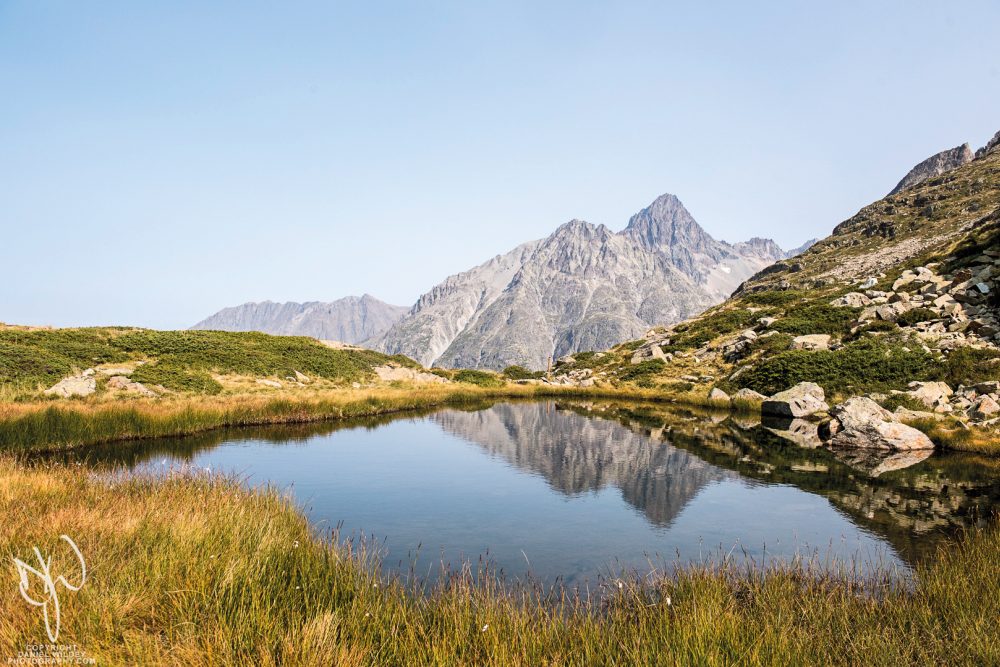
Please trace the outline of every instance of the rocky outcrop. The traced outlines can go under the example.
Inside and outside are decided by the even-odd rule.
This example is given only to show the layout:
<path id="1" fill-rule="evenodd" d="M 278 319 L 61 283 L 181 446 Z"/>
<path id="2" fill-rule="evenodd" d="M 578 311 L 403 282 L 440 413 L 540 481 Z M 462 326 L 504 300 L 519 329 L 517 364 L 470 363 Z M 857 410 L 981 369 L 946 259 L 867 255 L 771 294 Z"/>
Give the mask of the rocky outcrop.
<path id="1" fill-rule="evenodd" d="M 52 387 L 42 392 L 46 395 L 66 398 L 71 397 L 83 397 L 91 395 L 95 393 L 97 388 L 94 369 L 89 369 L 78 375 L 65 378 L 61 380 Z"/>
<path id="2" fill-rule="evenodd" d="M 793 418 L 802 418 L 811 416 L 819 412 L 826 412 L 830 408 L 825 401 L 825 392 L 819 385 L 809 382 L 802 382 L 786 390 L 778 393 L 766 399 L 762 404 L 761 408 L 762 414 L 778 417 Z"/>
<path id="3" fill-rule="evenodd" d="M 998 131 L 987 144 L 976 151 L 975 156 L 976 159 L 981 158 L 994 151 L 1000 148 L 1000 131 Z"/>
<path id="4" fill-rule="evenodd" d="M 899 422 L 893 414 L 868 397 L 854 397 L 841 404 L 836 406 L 830 411 L 836 425 L 830 430 L 833 434 L 829 444 L 834 447 L 886 449 L 891 450 L 914 450 L 933 449 L 934 445 L 930 439 L 920 431 Z"/>
<path id="5" fill-rule="evenodd" d="M 921 183 L 929 179 L 957 168 L 971 161 L 974 157 L 970 146 L 966 143 L 958 147 L 938 153 L 921 162 L 908 172 L 888 195 L 892 195 Z"/>
<path id="6" fill-rule="evenodd" d="M 448 380 L 435 374 L 426 372 L 411 368 L 389 365 L 373 367 L 373 370 L 380 379 L 385 382 L 402 381 L 438 384 L 448 382 Z"/>
<path id="7" fill-rule="evenodd" d="M 774 242 L 762 238 L 735 244 L 715 240 L 699 226 L 676 196 L 664 195 L 632 217 L 622 232 L 576 219 L 562 225 L 548 238 L 525 244 L 466 272 L 450 277 L 421 297 L 408 315 L 390 329 L 375 345 L 384 352 L 406 354 L 425 365 L 501 369 L 512 364 L 543 370 L 553 358 L 580 351 L 605 349 L 623 340 L 637 338 L 651 326 L 679 321 L 725 299 L 742 280 L 786 255 Z M 647 348 L 634 362 L 660 357 L 656 350 Z"/>
<path id="8" fill-rule="evenodd" d="M 831 338 L 830 334 L 809 334 L 795 337 L 792 342 L 791 349 L 796 350 L 824 350 L 829 349 Z"/>
<path id="9" fill-rule="evenodd" d="M 408 308 L 387 304 L 367 294 L 360 297 L 349 296 L 332 302 L 276 303 L 268 301 L 257 303 L 248 303 L 224 309 L 193 326 L 191 329 L 232 331 L 258 331 L 280 335 L 298 335 L 347 343 L 359 343 L 381 335 L 406 314 Z"/>

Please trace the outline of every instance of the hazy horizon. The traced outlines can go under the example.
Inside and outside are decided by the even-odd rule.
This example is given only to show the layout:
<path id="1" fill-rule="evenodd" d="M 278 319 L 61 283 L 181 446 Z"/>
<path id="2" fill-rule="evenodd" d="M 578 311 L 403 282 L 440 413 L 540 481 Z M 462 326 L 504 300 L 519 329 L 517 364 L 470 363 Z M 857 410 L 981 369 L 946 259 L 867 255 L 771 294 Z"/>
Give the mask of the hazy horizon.
<path id="1" fill-rule="evenodd" d="M 585 3 L 410 4 L 322 3 L 244 10 L 244 4 L 99 5 L 16 2 L 0 3 L 0 79 L 6 102 L 0 110 L 0 210 L 9 278 L 0 289 L 0 322 L 61 326 L 115 324 L 183 329 L 227 306 L 253 301 L 326 301 L 365 293 L 404 307 L 441 280 L 552 231 L 573 217 L 621 230 L 631 215 L 665 192 L 676 194 L 710 235 L 730 242 L 768 236 L 787 249 L 829 233 L 836 224 L 887 193 L 912 166 L 932 154 L 967 142 L 978 149 L 1000 128 L 1000 69 L 991 32 L 1000 21 L 1000 7 L 986 1 L 953 6 L 897 1 L 871 7 L 864 3 L 680 8 L 645 2 L 620 6 Z"/>

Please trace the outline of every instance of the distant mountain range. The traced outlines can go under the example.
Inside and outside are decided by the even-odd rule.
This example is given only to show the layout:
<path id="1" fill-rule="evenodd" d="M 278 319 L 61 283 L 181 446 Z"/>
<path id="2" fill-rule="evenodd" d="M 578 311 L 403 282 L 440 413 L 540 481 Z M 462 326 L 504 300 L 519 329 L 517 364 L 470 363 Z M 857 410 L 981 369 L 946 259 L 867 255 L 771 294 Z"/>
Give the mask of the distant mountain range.
<path id="1" fill-rule="evenodd" d="M 277 303 L 268 301 L 257 303 L 248 303 L 224 309 L 194 325 L 191 329 L 199 329 L 233 331 L 259 331 L 275 334 L 308 336 L 319 339 L 340 341 L 346 343 L 360 343 L 383 334 L 408 311 L 407 307 L 390 305 L 366 294 L 360 297 L 350 296 L 331 302 Z"/>
<path id="2" fill-rule="evenodd" d="M 420 297 L 410 312 L 373 343 L 378 350 L 405 354 L 426 365 L 501 369 L 513 363 L 535 369 L 545 368 L 551 359 L 582 350 L 603 349 L 619 341 L 634 338 L 653 325 L 679 321 L 725 299 L 743 280 L 776 261 L 789 256 L 771 240 L 757 238 L 734 244 L 716 240 L 701 228 L 676 196 L 667 193 L 633 216 L 621 232 L 576 219 L 559 226 L 549 237 L 524 244 L 466 272 L 453 275 Z"/>
<path id="3" fill-rule="evenodd" d="M 654 325 L 674 323 L 696 314 L 728 297 L 744 280 L 774 262 L 805 251 L 814 241 L 788 253 L 770 239 L 755 238 L 733 244 L 714 239 L 698 224 L 676 196 L 667 193 L 634 215 L 621 232 L 576 219 L 559 226 L 549 237 L 525 243 L 474 268 L 449 277 L 421 296 L 411 309 L 389 305 L 370 296 L 349 297 L 329 303 L 249 303 L 225 309 L 195 325 L 194 329 L 257 330 L 275 334 L 295 334 L 362 344 L 393 354 L 402 353 L 428 366 L 501 369 L 514 364 L 543 370 L 551 359 L 578 351 L 607 348 L 619 341 L 635 338 Z"/>

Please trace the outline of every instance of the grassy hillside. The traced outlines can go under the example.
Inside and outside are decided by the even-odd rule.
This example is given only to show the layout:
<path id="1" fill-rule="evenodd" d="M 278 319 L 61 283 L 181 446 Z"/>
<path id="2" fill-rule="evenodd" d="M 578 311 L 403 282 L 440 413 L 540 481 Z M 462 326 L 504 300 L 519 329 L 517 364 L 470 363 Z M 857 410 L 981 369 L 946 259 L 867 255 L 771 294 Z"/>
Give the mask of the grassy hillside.
<path id="1" fill-rule="evenodd" d="M 215 394 L 223 391 L 226 377 L 294 379 L 296 372 L 334 384 L 342 384 L 370 380 L 375 366 L 391 363 L 415 368 L 418 364 L 402 356 L 390 357 L 370 350 L 352 349 L 332 349 L 311 338 L 273 335 L 252 332 L 190 331 L 159 331 L 125 328 L 34 329 L 3 326 L 0 330 L 0 389 L 31 394 L 51 386 L 63 378 L 93 367 L 122 367 L 131 380 L 175 392 Z"/>

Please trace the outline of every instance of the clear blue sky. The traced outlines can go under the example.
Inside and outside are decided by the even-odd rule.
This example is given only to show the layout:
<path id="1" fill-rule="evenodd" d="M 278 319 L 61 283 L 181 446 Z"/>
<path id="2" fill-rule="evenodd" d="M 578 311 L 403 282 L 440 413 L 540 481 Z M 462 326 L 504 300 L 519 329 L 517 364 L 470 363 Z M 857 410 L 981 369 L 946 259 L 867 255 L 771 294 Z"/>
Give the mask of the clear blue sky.
<path id="1" fill-rule="evenodd" d="M 729 241 L 769 235 L 787 248 L 829 232 L 836 223 L 887 192 L 912 165 L 936 151 L 970 141 L 977 148 L 1000 128 L 1000 3 L 991 2 L 677 3 L 655 2 L 321 2 L 0 2 L 0 261 L 0 321 L 51 325 L 132 324 L 162 328 L 185 327 L 220 308 L 250 300 L 325 300 L 365 292 L 407 306 L 435 283 L 576 217 L 620 229 L 631 214 L 665 191 L 677 194 L 709 233 Z"/>

